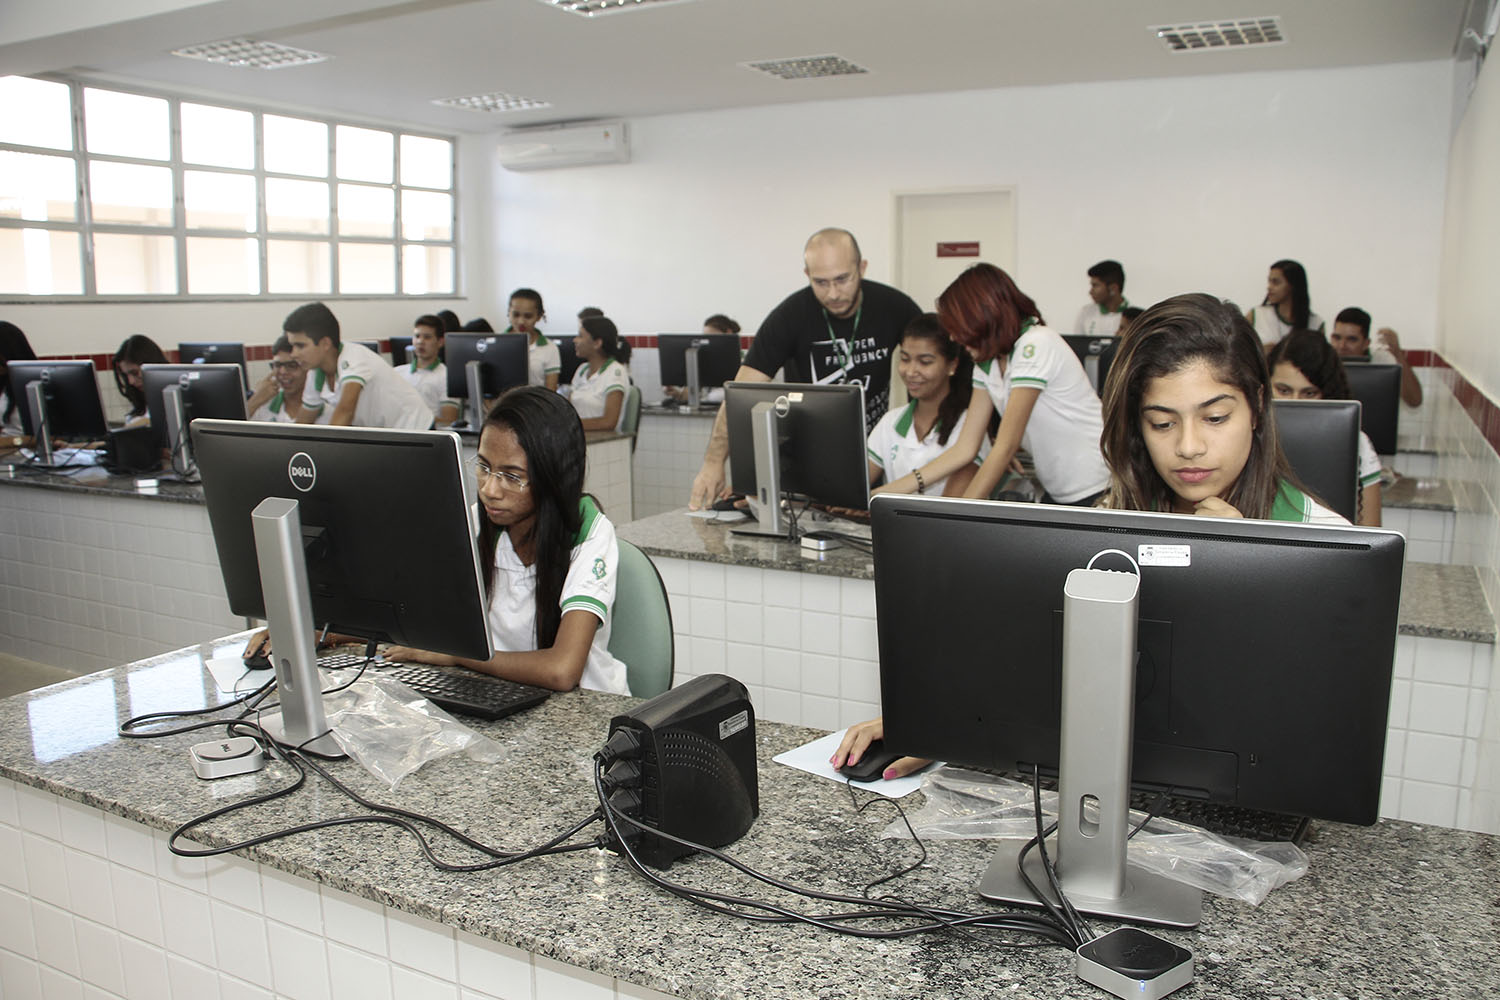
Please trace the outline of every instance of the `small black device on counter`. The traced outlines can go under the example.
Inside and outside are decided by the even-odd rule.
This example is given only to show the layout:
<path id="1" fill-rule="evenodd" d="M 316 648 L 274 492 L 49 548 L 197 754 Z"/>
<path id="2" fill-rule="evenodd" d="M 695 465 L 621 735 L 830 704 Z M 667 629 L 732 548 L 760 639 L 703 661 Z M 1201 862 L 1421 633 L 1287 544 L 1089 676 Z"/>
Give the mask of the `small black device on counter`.
<path id="1" fill-rule="evenodd" d="M 840 774 L 854 781 L 868 782 L 880 778 L 888 767 L 903 755 L 886 751 L 882 740 L 877 739 L 871 742 L 856 764 L 846 764 L 837 769 Z"/>

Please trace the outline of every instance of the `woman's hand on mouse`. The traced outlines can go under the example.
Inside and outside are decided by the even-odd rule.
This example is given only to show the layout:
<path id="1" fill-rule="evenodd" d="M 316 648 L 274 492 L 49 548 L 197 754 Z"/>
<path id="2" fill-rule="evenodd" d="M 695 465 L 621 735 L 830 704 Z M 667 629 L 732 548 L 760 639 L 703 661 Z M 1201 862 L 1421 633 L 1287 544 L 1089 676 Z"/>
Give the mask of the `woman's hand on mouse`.
<path id="1" fill-rule="evenodd" d="M 883 716 L 849 727 L 829 762 L 835 769 L 858 762 L 874 740 L 883 740 Z M 908 775 L 930 764 L 932 760 L 912 757 L 900 757 L 882 772 L 882 778 L 888 780 Z"/>

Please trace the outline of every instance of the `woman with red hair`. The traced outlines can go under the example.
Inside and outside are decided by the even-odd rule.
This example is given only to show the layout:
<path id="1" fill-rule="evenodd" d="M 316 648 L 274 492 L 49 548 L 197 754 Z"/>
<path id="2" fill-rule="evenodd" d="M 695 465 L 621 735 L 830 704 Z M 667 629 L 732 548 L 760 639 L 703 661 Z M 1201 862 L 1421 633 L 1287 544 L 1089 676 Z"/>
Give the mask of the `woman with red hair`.
<path id="1" fill-rule="evenodd" d="M 966 491 L 968 497 L 987 498 L 994 492 L 1021 447 L 1033 457 L 1036 475 L 1044 490 L 1043 502 L 1070 505 L 1092 505 L 1109 487 L 1109 471 L 1098 448 L 1102 428 L 1101 405 L 1080 361 L 1060 335 L 1045 326 L 1035 303 L 1018 288 L 1007 272 L 983 262 L 964 271 L 938 298 L 938 317 L 948 335 L 967 350 L 975 362 L 973 393 L 958 442 L 929 463 L 881 490 L 923 492 L 923 483 L 937 482 L 976 458 L 993 410 L 1002 414 L 993 447 Z"/>

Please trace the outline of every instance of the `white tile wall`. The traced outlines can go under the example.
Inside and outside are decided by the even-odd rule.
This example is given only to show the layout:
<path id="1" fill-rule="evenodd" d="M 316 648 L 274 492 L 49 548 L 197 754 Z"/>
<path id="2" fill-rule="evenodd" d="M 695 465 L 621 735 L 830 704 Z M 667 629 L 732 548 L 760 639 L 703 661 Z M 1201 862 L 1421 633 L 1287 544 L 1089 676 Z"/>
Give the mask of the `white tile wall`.
<path id="1" fill-rule="evenodd" d="M 686 506 L 693 479 L 699 470 L 710 438 L 714 420 L 712 414 L 643 414 L 637 444 L 635 474 L 635 512 L 637 517 L 647 517 Z"/>
<path id="2" fill-rule="evenodd" d="M 276 997 L 291 1000 L 420 1000 L 427 997 L 472 1000 L 669 1000 L 667 995 L 573 967 L 425 920 L 232 856 L 183 865 L 165 849 L 166 835 L 70 802 L 62 805 L 74 828 L 93 830 L 77 847 L 88 868 L 115 889 L 116 913 L 109 920 L 66 899 L 57 904 L 40 895 L 57 876 L 25 866 L 0 867 L 0 998 L 106 996 L 148 1000 L 243 1000 Z M 36 844 L 39 854 L 64 855 L 67 824 L 59 826 L 57 798 L 0 778 L 0 859 L 17 854 L 7 848 L 23 842 Z"/>
<path id="3" fill-rule="evenodd" d="M 196 643 L 208 637 L 244 628 L 243 620 L 229 613 L 205 507 L 143 498 L 116 498 L 0 483 L 0 651 L 81 672 L 102 669 Z"/>

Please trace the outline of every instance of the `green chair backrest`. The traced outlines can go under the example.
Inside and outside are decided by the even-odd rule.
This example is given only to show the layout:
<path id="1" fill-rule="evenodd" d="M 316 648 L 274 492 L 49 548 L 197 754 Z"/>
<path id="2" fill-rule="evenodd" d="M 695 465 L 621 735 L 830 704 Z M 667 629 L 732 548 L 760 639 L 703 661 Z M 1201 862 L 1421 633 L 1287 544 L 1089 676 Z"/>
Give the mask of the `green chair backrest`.
<path id="1" fill-rule="evenodd" d="M 632 385 L 627 388 L 626 393 L 617 427 L 618 432 L 635 436 L 638 430 L 642 400 L 642 396 L 639 387 Z"/>
<path id="2" fill-rule="evenodd" d="M 649 557 L 631 542 L 618 540 L 619 562 L 609 650 L 612 655 L 626 664 L 628 683 L 633 696 L 653 698 L 671 687 L 674 674 L 674 641 L 670 604 L 664 583 Z"/>

